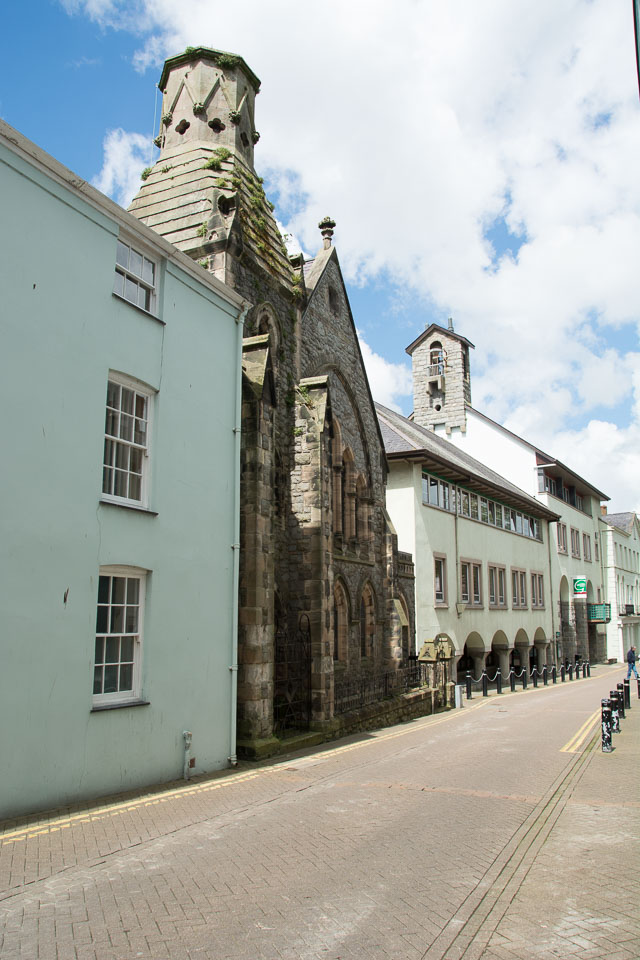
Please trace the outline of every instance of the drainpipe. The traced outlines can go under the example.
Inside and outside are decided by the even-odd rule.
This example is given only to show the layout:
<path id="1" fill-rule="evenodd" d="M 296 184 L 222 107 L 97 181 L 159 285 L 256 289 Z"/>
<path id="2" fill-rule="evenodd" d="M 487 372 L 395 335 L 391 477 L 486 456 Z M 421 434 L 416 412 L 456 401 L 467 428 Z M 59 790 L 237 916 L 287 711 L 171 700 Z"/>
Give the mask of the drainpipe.
<path id="1" fill-rule="evenodd" d="M 551 603 L 552 640 L 553 662 L 557 667 L 557 645 L 555 625 L 556 621 L 555 595 L 553 589 L 552 561 L 551 556 L 551 537 L 550 522 L 547 520 L 547 535 L 549 578 L 549 592 Z"/>
<path id="2" fill-rule="evenodd" d="M 230 750 L 228 759 L 230 766 L 235 767 L 237 763 L 236 742 L 238 655 L 238 613 L 239 591 L 240 537 L 240 472 L 242 393 L 242 356 L 244 321 L 250 306 L 246 301 L 236 321 L 237 338 L 236 361 L 237 380 L 235 401 L 234 452 L 235 475 L 234 494 L 234 526 L 232 547 L 233 552 L 232 623 L 231 629 L 232 653 L 230 667 Z"/>

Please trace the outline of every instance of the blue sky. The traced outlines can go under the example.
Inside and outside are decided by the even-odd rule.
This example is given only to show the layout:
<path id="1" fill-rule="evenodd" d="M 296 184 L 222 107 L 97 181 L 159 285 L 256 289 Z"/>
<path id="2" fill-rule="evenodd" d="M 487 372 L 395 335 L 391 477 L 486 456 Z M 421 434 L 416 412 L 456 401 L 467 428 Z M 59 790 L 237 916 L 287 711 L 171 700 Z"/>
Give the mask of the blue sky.
<path id="1" fill-rule="evenodd" d="M 239 13 L 217 0 L 67 0 L 37 1 L 28 6 L 10 4 L 3 14 L 0 116 L 77 173 L 126 204 L 141 169 L 151 161 L 160 62 L 190 44 L 204 44 L 241 53 L 263 82 L 256 109 L 261 138 L 255 160 L 282 225 L 310 255 L 321 246 L 317 220 L 329 213 L 337 222 L 335 239 L 376 398 L 408 413 L 412 407 L 406 347 L 428 323 L 454 317 L 457 330 L 477 345 L 472 358 L 473 404 L 569 464 L 613 497 L 612 509 L 640 509 L 640 272 L 637 267 L 640 250 L 640 119 L 630 0 L 538 0 L 463 0 L 450 7 L 434 0 L 366 0 L 307 2 L 245 0 Z"/>

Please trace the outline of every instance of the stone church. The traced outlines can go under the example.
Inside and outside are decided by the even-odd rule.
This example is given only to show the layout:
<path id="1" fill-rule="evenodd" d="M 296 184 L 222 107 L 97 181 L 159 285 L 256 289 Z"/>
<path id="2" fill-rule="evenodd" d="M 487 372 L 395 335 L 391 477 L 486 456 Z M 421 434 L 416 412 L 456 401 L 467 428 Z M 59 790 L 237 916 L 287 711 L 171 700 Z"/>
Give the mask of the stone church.
<path id="1" fill-rule="evenodd" d="M 428 709 L 406 691 L 416 684 L 414 653 L 414 576 L 411 555 L 397 553 L 397 540 L 385 511 L 386 460 L 379 427 L 332 236 L 335 223 L 328 217 L 320 223 L 322 247 L 313 260 L 289 257 L 254 165 L 254 149 L 259 139 L 253 105 L 261 83 L 241 57 L 198 46 L 166 61 L 159 84 L 164 97 L 156 164 L 143 173 L 143 183 L 129 210 L 243 296 L 250 306 L 245 315 L 243 337 L 243 383 L 238 684 L 238 753 L 254 758 L 279 751 L 282 739 L 301 728 L 328 738 L 362 725 L 394 693 L 417 714 Z"/>

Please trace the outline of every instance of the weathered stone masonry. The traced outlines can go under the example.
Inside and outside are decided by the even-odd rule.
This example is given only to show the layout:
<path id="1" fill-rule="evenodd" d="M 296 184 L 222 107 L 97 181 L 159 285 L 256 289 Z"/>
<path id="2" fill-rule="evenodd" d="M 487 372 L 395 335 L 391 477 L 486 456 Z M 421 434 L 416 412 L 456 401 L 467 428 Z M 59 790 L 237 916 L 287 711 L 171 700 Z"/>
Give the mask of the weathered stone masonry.
<path id="1" fill-rule="evenodd" d="M 322 221 L 323 249 L 310 264 L 288 256 L 252 161 L 256 141 L 254 102 L 260 82 L 240 57 L 198 47 L 166 62 L 159 84 L 164 94 L 159 158 L 133 202 L 130 210 L 239 292 L 251 306 L 245 317 L 243 379 L 238 696 L 238 749 L 253 757 L 278 750 L 278 737 L 300 723 L 331 736 L 337 728 L 336 682 L 379 674 L 407 662 L 414 632 L 413 567 L 409 558 L 398 564 L 397 544 L 384 512 L 385 466 L 383 446 L 335 249 L 331 245 L 333 221 Z"/>

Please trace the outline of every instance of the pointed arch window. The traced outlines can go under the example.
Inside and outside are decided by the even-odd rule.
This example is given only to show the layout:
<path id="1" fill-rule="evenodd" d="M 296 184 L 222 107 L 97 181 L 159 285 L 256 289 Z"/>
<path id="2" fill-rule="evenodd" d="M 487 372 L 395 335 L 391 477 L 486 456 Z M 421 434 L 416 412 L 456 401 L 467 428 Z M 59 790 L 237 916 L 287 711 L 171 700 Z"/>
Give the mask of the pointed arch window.
<path id="1" fill-rule="evenodd" d="M 333 657 L 334 661 L 339 662 L 346 663 L 347 659 L 348 643 L 349 611 L 349 606 L 347 594 L 344 586 L 341 582 L 337 582 L 334 588 L 334 644 Z"/>
<path id="2" fill-rule="evenodd" d="M 372 658 L 375 650 L 375 597 L 371 586 L 368 582 L 362 591 L 360 607 L 360 626 L 361 658 Z"/>

